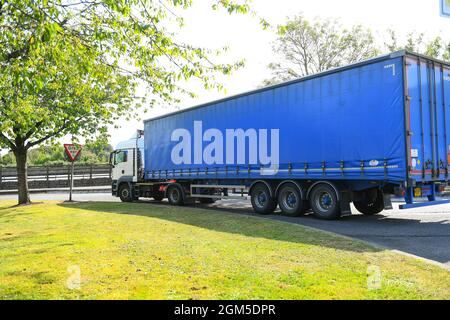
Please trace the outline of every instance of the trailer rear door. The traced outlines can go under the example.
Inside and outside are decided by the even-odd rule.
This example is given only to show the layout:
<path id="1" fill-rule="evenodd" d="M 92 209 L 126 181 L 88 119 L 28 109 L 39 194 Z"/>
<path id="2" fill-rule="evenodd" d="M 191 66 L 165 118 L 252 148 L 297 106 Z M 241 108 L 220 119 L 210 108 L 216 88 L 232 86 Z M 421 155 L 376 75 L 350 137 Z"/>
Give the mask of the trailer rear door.
<path id="1" fill-rule="evenodd" d="M 450 158 L 450 107 L 450 66 L 421 57 L 406 56 L 407 84 L 408 91 L 407 96 L 407 124 L 410 154 L 409 161 L 409 174 L 413 180 L 425 182 L 436 181 L 447 181 Z"/>

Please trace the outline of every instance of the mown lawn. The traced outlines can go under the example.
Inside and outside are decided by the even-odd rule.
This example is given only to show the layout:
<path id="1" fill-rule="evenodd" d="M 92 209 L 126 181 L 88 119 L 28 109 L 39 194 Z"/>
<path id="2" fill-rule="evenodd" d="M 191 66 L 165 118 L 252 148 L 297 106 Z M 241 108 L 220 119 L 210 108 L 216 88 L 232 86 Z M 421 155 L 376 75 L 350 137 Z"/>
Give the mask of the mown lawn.
<path id="1" fill-rule="evenodd" d="M 450 298 L 450 272 L 430 264 L 388 251 L 379 250 L 362 243 L 312 230 L 297 225 L 251 217 L 191 208 L 179 208 L 141 203 L 89 203 L 69 204 L 50 202 L 13 208 L 13 202 L 0 202 L 0 299 L 329 299 L 421 299 Z"/>

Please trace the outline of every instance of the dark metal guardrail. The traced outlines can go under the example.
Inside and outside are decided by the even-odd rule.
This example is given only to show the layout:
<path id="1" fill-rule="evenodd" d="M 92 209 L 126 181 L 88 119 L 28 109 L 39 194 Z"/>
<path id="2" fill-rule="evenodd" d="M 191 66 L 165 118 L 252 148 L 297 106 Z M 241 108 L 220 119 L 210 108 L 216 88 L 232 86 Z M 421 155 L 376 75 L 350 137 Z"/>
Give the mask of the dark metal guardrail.
<path id="1" fill-rule="evenodd" d="M 63 187 L 69 185 L 71 170 L 69 163 L 68 165 L 30 166 L 28 168 L 28 180 L 30 189 L 35 188 L 42 188 Z M 111 179 L 112 167 L 108 164 L 90 164 L 86 165 L 75 165 L 74 170 L 74 184 L 80 186 L 97 186 L 110 185 Z M 17 189 L 17 171 L 15 167 L 4 167 L 0 166 L 0 189 Z"/>

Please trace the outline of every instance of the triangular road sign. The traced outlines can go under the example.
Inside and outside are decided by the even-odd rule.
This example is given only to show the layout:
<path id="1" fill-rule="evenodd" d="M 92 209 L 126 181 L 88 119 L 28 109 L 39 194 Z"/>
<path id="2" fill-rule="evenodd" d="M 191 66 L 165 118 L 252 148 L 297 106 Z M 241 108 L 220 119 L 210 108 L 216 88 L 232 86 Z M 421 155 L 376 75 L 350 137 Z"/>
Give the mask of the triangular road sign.
<path id="1" fill-rule="evenodd" d="M 77 160 L 78 156 L 79 156 L 82 149 L 82 147 L 81 145 L 73 144 L 64 144 L 64 146 L 66 153 L 71 161 L 73 162 Z"/>

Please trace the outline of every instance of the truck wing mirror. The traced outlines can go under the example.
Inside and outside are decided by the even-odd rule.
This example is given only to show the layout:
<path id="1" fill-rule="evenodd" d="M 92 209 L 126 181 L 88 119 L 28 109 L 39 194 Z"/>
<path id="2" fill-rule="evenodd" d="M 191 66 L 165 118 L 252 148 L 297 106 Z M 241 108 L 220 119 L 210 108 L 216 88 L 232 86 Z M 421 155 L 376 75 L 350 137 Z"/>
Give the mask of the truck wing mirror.
<path id="1" fill-rule="evenodd" d="M 116 152 L 114 151 L 110 153 L 109 159 L 109 163 L 113 168 L 114 166 L 114 156 Z"/>

